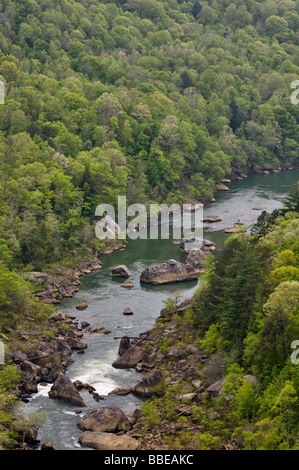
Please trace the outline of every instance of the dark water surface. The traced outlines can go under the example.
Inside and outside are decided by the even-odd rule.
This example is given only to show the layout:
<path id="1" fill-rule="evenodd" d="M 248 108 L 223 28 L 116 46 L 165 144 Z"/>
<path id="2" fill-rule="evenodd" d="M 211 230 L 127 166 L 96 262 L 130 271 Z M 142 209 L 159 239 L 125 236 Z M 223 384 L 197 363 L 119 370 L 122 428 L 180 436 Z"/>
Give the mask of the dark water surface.
<path id="1" fill-rule="evenodd" d="M 142 286 L 139 281 L 140 274 L 145 267 L 173 258 L 184 262 L 185 256 L 178 245 L 169 240 L 136 240 L 129 242 L 126 250 L 102 257 L 103 270 L 83 277 L 80 291 L 74 298 L 65 300 L 59 305 L 62 311 L 75 314 L 79 321 L 87 321 L 92 325 L 102 325 L 112 332 L 108 335 L 88 335 L 82 340 L 89 344 L 84 354 L 73 353 L 74 363 L 67 369 L 67 374 L 73 381 L 78 379 L 95 387 L 97 392 L 104 397 L 104 401 L 96 402 L 88 392 L 81 393 L 88 407 L 82 410 L 81 417 L 92 409 L 103 406 L 116 406 L 128 413 L 140 405 L 141 400 L 133 395 L 122 396 L 108 395 L 113 388 L 136 384 L 141 376 L 134 370 L 116 370 L 111 365 L 117 357 L 117 352 L 120 340 L 113 338 L 126 335 L 134 337 L 153 327 L 165 300 L 180 290 L 182 295 L 182 299 L 191 297 L 198 285 L 198 281 L 192 281 L 160 286 Z M 204 207 L 204 216 L 215 215 L 220 216 L 223 221 L 204 225 L 204 237 L 215 242 L 218 254 L 228 236 L 222 231 L 237 219 L 241 219 L 246 225 L 249 231 L 263 210 L 270 212 L 282 206 L 284 198 L 299 178 L 299 170 L 267 175 L 253 175 L 242 181 L 235 181 L 228 184 L 230 191 L 217 193 L 215 197 L 216 201 Z M 38 413 L 45 413 L 44 423 L 41 425 L 38 438 L 43 442 L 51 441 L 56 450 L 79 449 L 78 438 L 81 432 L 76 425 L 79 418 L 72 405 L 48 398 L 48 391 L 52 385 L 39 385 L 39 391 L 24 408 L 25 414 Z M 130 281 L 134 283 L 134 289 L 126 289 L 119 287 L 123 280 L 111 278 L 111 268 L 119 264 L 126 264 L 131 273 Z M 85 311 L 79 312 L 74 308 L 81 299 L 87 301 L 89 306 Z M 126 316 L 121 312 L 129 306 L 135 314 Z M 97 300 L 98 295 L 103 298 Z"/>

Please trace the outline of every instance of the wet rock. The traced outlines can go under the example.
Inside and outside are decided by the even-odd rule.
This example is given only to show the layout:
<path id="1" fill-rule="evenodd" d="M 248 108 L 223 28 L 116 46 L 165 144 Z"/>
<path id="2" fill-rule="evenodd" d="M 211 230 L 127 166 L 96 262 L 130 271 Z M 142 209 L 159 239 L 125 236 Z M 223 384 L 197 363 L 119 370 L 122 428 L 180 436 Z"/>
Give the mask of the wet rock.
<path id="1" fill-rule="evenodd" d="M 122 283 L 120 287 L 129 289 L 134 288 L 134 284 L 130 281 L 125 281 L 127 282 Z"/>
<path id="2" fill-rule="evenodd" d="M 77 424 L 78 428 L 84 431 L 101 432 L 108 432 L 110 433 L 122 431 L 127 431 L 132 428 L 130 422 L 125 414 L 121 409 L 114 407 L 101 407 L 103 408 L 98 408 L 85 415 Z"/>
<path id="3" fill-rule="evenodd" d="M 26 272 L 28 273 L 23 273 L 20 275 L 28 281 L 32 283 L 44 284 L 48 279 L 48 275 L 42 272 Z"/>
<path id="4" fill-rule="evenodd" d="M 88 328 L 88 332 L 92 334 L 107 334 L 111 333 L 111 331 L 106 329 L 105 327 L 101 326 L 92 326 Z"/>
<path id="5" fill-rule="evenodd" d="M 134 346 L 132 346 L 124 352 L 116 361 L 112 364 L 114 368 L 123 369 L 132 368 L 136 366 L 138 362 L 142 361 L 144 354 L 144 350 L 141 348 Z"/>
<path id="6" fill-rule="evenodd" d="M 54 366 L 49 368 L 46 368 L 46 370 L 42 369 L 41 373 L 42 377 L 42 381 L 43 380 L 50 383 L 54 381 L 55 381 L 59 374 L 63 373 L 64 371 L 64 369 L 62 365 L 58 364 L 54 364 Z"/>
<path id="7" fill-rule="evenodd" d="M 229 191 L 229 188 L 225 185 L 222 183 L 221 183 L 216 187 L 217 191 Z"/>
<path id="8" fill-rule="evenodd" d="M 172 259 L 160 264 L 148 267 L 142 272 L 140 277 L 140 281 L 145 283 L 158 285 L 167 283 L 171 283 L 189 280 L 198 279 L 202 271 L 198 269 L 189 264 L 181 263 Z"/>
<path id="9" fill-rule="evenodd" d="M 82 350 L 87 348 L 87 344 L 82 342 L 83 341 L 78 340 L 74 338 L 68 338 L 68 343 L 72 349 L 78 350 Z"/>
<path id="10" fill-rule="evenodd" d="M 75 386 L 70 379 L 63 374 L 60 374 L 55 381 L 53 385 L 48 393 L 49 397 L 54 398 L 60 399 L 64 401 L 68 402 L 76 406 L 86 407 L 84 401 L 78 392 Z"/>
<path id="11" fill-rule="evenodd" d="M 130 277 L 131 274 L 130 273 L 129 269 L 124 265 L 120 265 L 115 267 L 112 269 L 112 276 L 115 277 Z"/>
<path id="12" fill-rule="evenodd" d="M 140 449 L 140 445 L 138 441 L 131 437 L 125 435 L 117 436 L 114 434 L 102 432 L 92 432 L 86 431 L 79 436 L 79 441 L 82 447 L 86 447 L 98 450 L 121 451 L 132 451 Z"/>
<path id="13" fill-rule="evenodd" d="M 123 354 L 129 349 L 131 345 L 130 340 L 128 337 L 129 336 L 126 336 L 122 337 L 120 342 L 118 350 L 118 354 L 121 356 Z"/>
<path id="14" fill-rule="evenodd" d="M 127 395 L 132 392 L 132 387 L 126 386 L 124 387 L 120 387 L 115 389 L 108 393 L 108 395 Z"/>
<path id="15" fill-rule="evenodd" d="M 207 216 L 203 217 L 203 222 L 213 223 L 216 222 L 223 220 L 218 216 Z"/>
<path id="16" fill-rule="evenodd" d="M 81 323 L 81 327 L 84 329 L 88 327 L 89 326 L 91 326 L 89 325 L 91 324 L 86 321 L 82 321 Z"/>
<path id="17" fill-rule="evenodd" d="M 76 309 L 79 310 L 84 310 L 88 307 L 88 303 L 86 301 L 82 301 L 80 302 L 76 305 Z"/>
<path id="18" fill-rule="evenodd" d="M 124 308 L 123 314 L 126 315 L 133 315 L 133 312 L 128 306 L 125 310 Z"/>
<path id="19" fill-rule="evenodd" d="M 79 380 L 77 380 L 73 382 L 73 384 L 78 391 L 88 391 L 89 393 L 93 393 L 96 389 L 92 386 Z"/>

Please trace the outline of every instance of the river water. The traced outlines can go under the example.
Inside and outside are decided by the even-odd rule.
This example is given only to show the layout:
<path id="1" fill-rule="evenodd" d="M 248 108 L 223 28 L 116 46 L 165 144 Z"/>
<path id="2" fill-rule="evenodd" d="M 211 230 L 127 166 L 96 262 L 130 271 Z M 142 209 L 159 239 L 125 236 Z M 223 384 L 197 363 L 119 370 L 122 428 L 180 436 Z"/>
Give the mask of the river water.
<path id="1" fill-rule="evenodd" d="M 39 385 L 39 390 L 24 407 L 24 415 L 39 413 L 42 420 L 38 437 L 41 442 L 51 441 L 56 450 L 83 450 L 78 443 L 78 438 L 81 432 L 76 425 L 81 416 L 92 409 L 104 406 L 116 406 L 128 413 L 140 405 L 143 401 L 131 394 L 126 396 L 108 395 L 114 388 L 135 384 L 141 377 L 135 370 L 120 370 L 112 368 L 112 363 L 118 358 L 117 352 L 120 340 L 114 338 L 126 335 L 134 337 L 154 326 L 155 321 L 164 305 L 163 301 L 180 291 L 183 299 L 190 298 L 198 285 L 198 281 L 191 281 L 159 286 L 141 285 L 139 281 L 140 274 L 146 267 L 172 258 L 183 262 L 185 258 L 178 244 L 170 240 L 137 240 L 129 242 L 125 250 L 102 257 L 103 270 L 84 277 L 79 292 L 71 299 L 63 300 L 59 310 L 76 315 L 79 321 L 86 321 L 93 325 L 101 325 L 112 332 L 107 335 L 86 335 L 83 340 L 89 345 L 83 354 L 73 353 L 74 362 L 68 368 L 66 373 L 73 381 L 77 379 L 92 385 L 104 399 L 97 403 L 87 391 L 81 394 L 87 405 L 78 417 L 74 406 L 47 397 L 51 384 Z M 228 184 L 230 191 L 218 192 L 215 197 L 216 201 L 204 207 L 204 216 L 216 215 L 222 218 L 220 222 L 204 223 L 204 237 L 213 241 L 216 245 L 216 256 L 221 251 L 228 236 L 224 233 L 224 229 L 232 224 L 237 219 L 241 219 L 246 225 L 249 232 L 262 210 L 271 211 L 282 206 L 285 197 L 292 187 L 299 179 L 299 170 L 288 171 L 273 174 L 252 175 L 242 181 L 234 181 Z M 123 280 L 111 277 L 111 269 L 118 264 L 125 264 L 131 272 L 130 280 L 134 285 L 134 289 L 126 289 L 119 287 Z M 80 300 L 88 301 L 88 309 L 78 313 L 75 307 Z M 129 306 L 135 314 L 126 316 L 121 312 Z"/>

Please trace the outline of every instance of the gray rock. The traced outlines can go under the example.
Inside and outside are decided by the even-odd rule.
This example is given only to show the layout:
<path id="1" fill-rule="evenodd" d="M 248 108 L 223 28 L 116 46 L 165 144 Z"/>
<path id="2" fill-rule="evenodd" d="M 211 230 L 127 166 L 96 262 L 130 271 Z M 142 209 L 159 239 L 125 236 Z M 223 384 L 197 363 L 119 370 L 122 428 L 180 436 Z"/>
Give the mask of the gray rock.
<path id="1" fill-rule="evenodd" d="M 210 385 L 206 390 L 209 395 L 214 398 L 220 397 L 222 394 L 223 382 L 225 378 L 226 377 L 222 377 L 222 378 Z"/>
<path id="2" fill-rule="evenodd" d="M 77 424 L 78 428 L 84 431 L 101 432 L 112 432 L 127 431 L 131 429 L 131 424 L 124 412 L 120 409 L 115 407 L 101 407 L 103 408 L 98 408 L 85 415 Z"/>
<path id="3" fill-rule="evenodd" d="M 202 264 L 206 261 L 207 251 L 199 250 L 193 250 L 189 252 L 186 258 L 186 263 L 189 264 L 198 269 L 200 269 L 202 268 Z"/>
<path id="4" fill-rule="evenodd" d="M 189 280 L 198 279 L 202 271 L 189 264 L 184 264 L 172 259 L 160 264 L 148 267 L 142 272 L 140 277 L 140 281 L 144 283 L 159 285 L 162 284 L 171 283 Z"/>
<path id="5" fill-rule="evenodd" d="M 132 368 L 136 366 L 138 362 L 142 361 L 144 354 L 144 350 L 141 348 L 134 346 L 132 346 L 124 352 L 116 361 L 112 364 L 114 368 L 123 369 Z"/>
<path id="6" fill-rule="evenodd" d="M 76 406 L 87 407 L 84 401 L 77 390 L 75 386 L 70 379 L 63 374 L 59 374 L 53 385 L 48 393 L 49 397 L 54 398 L 60 399 L 66 402 L 68 402 Z"/>
<path id="7" fill-rule="evenodd" d="M 126 315 L 133 315 L 133 311 L 128 307 L 124 309 L 123 314 Z"/>
<path id="8" fill-rule="evenodd" d="M 128 386 L 124 386 L 126 387 L 120 387 L 115 389 L 108 393 L 108 395 L 127 395 L 132 392 L 132 388 Z"/>
<path id="9" fill-rule="evenodd" d="M 132 388 L 132 392 L 137 395 L 144 396 L 152 396 L 156 394 L 157 394 L 158 387 L 162 385 L 164 381 L 162 372 L 158 369 L 156 369 L 147 376 L 145 377 Z"/>
<path id="10" fill-rule="evenodd" d="M 130 277 L 131 274 L 130 273 L 129 269 L 124 265 L 120 265 L 115 267 L 112 269 L 112 276 L 115 277 Z"/>
<path id="11" fill-rule="evenodd" d="M 121 356 L 123 354 L 129 349 L 131 345 L 130 340 L 128 337 L 129 336 L 126 336 L 122 337 L 120 342 L 118 350 L 118 354 Z"/>
<path id="12" fill-rule="evenodd" d="M 129 289 L 134 288 L 134 284 L 130 281 L 125 281 L 127 282 L 122 283 L 120 287 Z"/>
<path id="13" fill-rule="evenodd" d="M 107 334 L 111 333 L 111 331 L 106 329 L 105 327 L 101 326 L 92 326 L 88 328 L 88 332 L 92 334 L 94 333 L 101 334 Z"/>

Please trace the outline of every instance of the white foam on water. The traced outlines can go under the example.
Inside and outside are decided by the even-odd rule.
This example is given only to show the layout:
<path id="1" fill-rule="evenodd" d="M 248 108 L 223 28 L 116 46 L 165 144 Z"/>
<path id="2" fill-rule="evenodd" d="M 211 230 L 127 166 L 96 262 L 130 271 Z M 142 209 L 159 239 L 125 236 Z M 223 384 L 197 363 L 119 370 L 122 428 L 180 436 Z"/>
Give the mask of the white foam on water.
<path id="1" fill-rule="evenodd" d="M 44 397 L 48 397 L 48 393 L 50 390 L 53 384 L 38 384 L 37 388 L 38 390 L 38 392 L 32 395 L 31 399 L 29 400 L 32 400 L 39 397 L 44 396 Z"/>
<path id="2" fill-rule="evenodd" d="M 78 371 L 78 375 L 76 377 L 72 377 L 72 381 L 79 380 L 84 383 L 87 383 L 95 388 L 97 393 L 101 395 L 107 395 L 110 391 L 119 386 L 119 384 L 116 380 L 120 377 L 116 370 L 112 366 L 95 361 L 92 361 L 92 363 L 89 363 L 89 369 L 82 372 Z M 117 376 L 115 381 L 113 375 Z"/>

